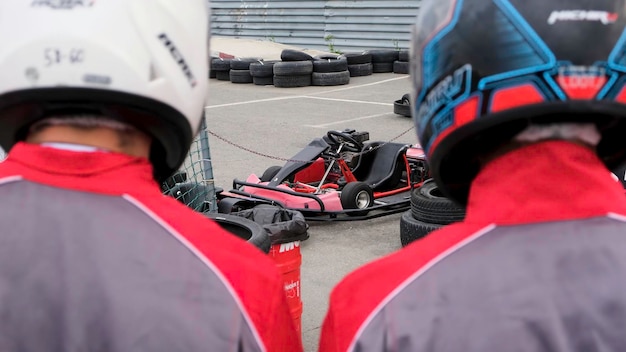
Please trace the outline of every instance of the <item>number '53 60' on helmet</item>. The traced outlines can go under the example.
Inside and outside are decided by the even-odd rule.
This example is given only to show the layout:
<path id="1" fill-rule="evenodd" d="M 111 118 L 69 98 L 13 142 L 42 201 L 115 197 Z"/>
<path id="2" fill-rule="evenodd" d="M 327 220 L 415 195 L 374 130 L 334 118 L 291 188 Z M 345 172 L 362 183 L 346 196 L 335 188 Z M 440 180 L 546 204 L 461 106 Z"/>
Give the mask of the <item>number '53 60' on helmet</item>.
<path id="1" fill-rule="evenodd" d="M 202 118 L 207 94 L 208 61 L 209 9 L 206 0 L 13 0 L 0 2 L 0 144 L 6 151 L 25 137 L 28 127 L 35 121 L 59 112 L 76 111 L 84 112 L 93 111 L 128 123 L 149 134 L 154 139 L 150 156 L 157 178 L 165 178 L 182 165 Z"/>
<path id="2" fill-rule="evenodd" d="M 626 160 L 626 0 L 424 0 L 414 28 L 411 49 L 413 96 L 413 115 L 419 140 L 426 152 L 433 176 L 446 195 L 462 203 L 466 202 L 471 181 L 479 170 L 478 158 L 505 143 L 530 124 L 565 122 L 591 122 L 596 124 L 602 136 L 596 153 L 611 168 Z"/>

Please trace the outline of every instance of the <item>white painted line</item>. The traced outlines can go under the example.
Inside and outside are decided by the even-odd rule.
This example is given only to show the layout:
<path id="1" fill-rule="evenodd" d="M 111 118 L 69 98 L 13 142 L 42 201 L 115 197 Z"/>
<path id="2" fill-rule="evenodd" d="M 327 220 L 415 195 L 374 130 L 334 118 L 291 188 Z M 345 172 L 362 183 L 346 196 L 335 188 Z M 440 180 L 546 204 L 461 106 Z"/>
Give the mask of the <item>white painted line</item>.
<path id="1" fill-rule="evenodd" d="M 243 102 L 232 103 L 215 105 L 206 106 L 205 109 L 219 108 L 224 107 L 236 106 L 257 103 L 275 101 L 294 99 L 306 97 L 304 96 L 291 96 L 287 97 L 281 97 L 264 99 L 247 101 Z"/>
<path id="2" fill-rule="evenodd" d="M 304 96 L 303 98 L 315 99 L 320 100 L 324 100 L 342 102 L 352 103 L 369 104 L 379 105 L 386 106 L 393 106 L 393 104 L 389 103 L 372 102 L 355 100 L 342 99 L 326 98 L 322 97 Z"/>
<path id="3" fill-rule="evenodd" d="M 306 127 L 321 128 L 322 128 L 334 125 L 342 124 L 350 122 L 368 119 L 381 117 L 384 116 L 389 115 L 389 113 L 384 113 L 386 114 L 381 114 L 365 116 L 360 117 L 356 118 L 337 121 L 331 122 L 331 123 L 316 125 L 305 125 Z"/>
<path id="4" fill-rule="evenodd" d="M 319 92 L 307 95 L 302 95 L 283 97 L 272 98 L 225 104 L 213 105 L 205 106 L 205 109 L 209 109 L 242 105 L 266 102 L 286 100 L 303 98 L 322 99 L 322 98 L 316 97 L 317 95 L 343 91 L 365 87 L 372 86 L 384 83 L 395 81 L 402 79 L 408 79 L 404 76 L 360 85 L 354 85 L 347 87 L 336 89 L 330 90 L 326 90 Z M 338 101 L 342 101 L 360 103 L 378 104 L 388 106 L 390 106 L 394 104 L 380 103 L 376 103 L 361 101 L 355 101 L 336 99 Z M 224 85 L 230 82 L 223 81 Z M 327 100 L 334 100 L 331 98 L 327 98 Z"/>
<path id="5" fill-rule="evenodd" d="M 380 81 L 365 84 L 357 85 L 350 85 L 343 88 L 334 89 L 316 93 L 313 95 L 316 95 L 330 93 L 348 90 L 365 87 L 372 86 L 380 84 L 399 80 L 404 79 L 408 79 L 408 76 L 401 76 L 403 77 L 398 77 Z"/>

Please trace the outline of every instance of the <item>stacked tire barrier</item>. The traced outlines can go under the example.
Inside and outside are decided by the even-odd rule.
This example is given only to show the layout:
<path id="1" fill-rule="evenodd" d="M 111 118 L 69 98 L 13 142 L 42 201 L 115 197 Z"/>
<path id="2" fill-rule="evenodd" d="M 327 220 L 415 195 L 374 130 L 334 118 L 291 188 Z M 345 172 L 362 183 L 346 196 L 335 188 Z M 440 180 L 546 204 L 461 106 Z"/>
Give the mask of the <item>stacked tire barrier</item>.
<path id="1" fill-rule="evenodd" d="M 313 57 L 305 52 L 291 49 L 286 49 L 281 52 L 280 60 L 272 60 L 266 61 L 261 58 L 226 58 L 212 57 L 210 63 L 209 78 L 236 83 L 253 83 L 257 85 L 271 85 L 282 88 L 313 86 L 332 86 L 349 84 L 351 77 L 368 76 L 374 73 L 408 73 L 409 68 L 408 57 L 408 51 L 403 51 L 390 49 L 380 50 L 370 50 L 359 52 L 349 52 L 341 54 L 326 54 Z"/>
<path id="2" fill-rule="evenodd" d="M 219 59 L 217 58 L 219 57 L 214 57 L 212 56 L 209 62 L 209 78 L 212 79 L 216 79 L 216 72 L 213 67 L 213 60 Z"/>
<path id="3" fill-rule="evenodd" d="M 231 59 L 216 58 L 211 60 L 210 71 L 215 72 L 215 78 L 220 81 L 230 81 Z"/>
<path id="4" fill-rule="evenodd" d="M 400 225 L 400 239 L 402 247 L 406 246 L 411 243 L 424 237 L 433 231 L 450 224 L 464 220 L 465 214 L 465 208 L 459 205 L 442 195 L 433 179 L 429 179 L 423 183 L 423 185 L 414 189 L 411 193 L 411 209 L 402 214 Z"/>
<path id="5" fill-rule="evenodd" d="M 341 55 L 341 57 L 345 57 L 347 61 L 348 67 L 349 72 L 351 77 L 367 76 L 372 75 L 373 71 L 372 58 L 370 53 L 364 52 L 349 52 Z"/>
<path id="6" fill-rule="evenodd" d="M 407 50 L 403 50 L 398 52 L 398 60 L 393 63 L 393 71 L 394 73 L 403 74 L 409 74 L 410 72 L 409 57 L 409 53 Z"/>
<path id="7" fill-rule="evenodd" d="M 329 55 L 330 56 L 321 56 L 315 57 L 313 61 L 312 85 L 317 86 L 329 86 L 344 85 L 350 83 L 350 73 L 348 69 L 348 64 L 346 58 L 342 57 Z"/>
<path id="8" fill-rule="evenodd" d="M 258 62 L 262 58 L 235 58 L 230 60 L 230 65 L 229 80 L 233 83 L 253 83 L 253 78 L 250 71 L 250 65 L 254 62 Z"/>
<path id="9" fill-rule="evenodd" d="M 312 78 L 313 66 L 312 61 L 314 58 L 310 55 L 301 51 L 289 49 L 286 49 L 281 52 L 281 61 L 274 64 L 273 74 L 274 86 L 281 88 L 289 88 L 310 86 L 312 83 Z"/>
<path id="10" fill-rule="evenodd" d="M 373 73 L 386 73 L 394 71 L 394 62 L 398 61 L 399 57 L 399 51 L 395 50 L 387 50 L 382 49 L 378 50 L 369 50 L 368 52 L 371 56 L 372 65 Z"/>
<path id="11" fill-rule="evenodd" d="M 274 85 L 273 74 L 273 70 L 274 64 L 279 61 L 271 61 L 257 60 L 259 61 L 250 64 L 250 73 L 253 80 L 253 84 L 258 85 Z"/>
<path id="12" fill-rule="evenodd" d="M 275 87 L 286 88 L 301 87 L 310 86 L 312 83 L 312 79 L 313 65 L 312 61 L 306 60 L 308 61 L 284 61 L 275 63 L 273 69 L 273 83 Z"/>

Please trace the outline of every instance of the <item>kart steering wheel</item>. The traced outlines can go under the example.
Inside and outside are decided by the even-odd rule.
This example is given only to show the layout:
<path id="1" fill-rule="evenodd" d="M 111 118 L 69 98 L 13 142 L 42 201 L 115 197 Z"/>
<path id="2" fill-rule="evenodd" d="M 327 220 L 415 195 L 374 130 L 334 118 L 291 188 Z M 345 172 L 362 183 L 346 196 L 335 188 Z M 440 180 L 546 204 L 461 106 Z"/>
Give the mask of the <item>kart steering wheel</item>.
<path id="1" fill-rule="evenodd" d="M 327 132 L 327 136 L 331 143 L 338 146 L 343 144 L 343 150 L 347 151 L 356 152 L 361 152 L 363 148 L 363 144 L 357 140 L 349 134 L 343 132 L 331 130 Z"/>

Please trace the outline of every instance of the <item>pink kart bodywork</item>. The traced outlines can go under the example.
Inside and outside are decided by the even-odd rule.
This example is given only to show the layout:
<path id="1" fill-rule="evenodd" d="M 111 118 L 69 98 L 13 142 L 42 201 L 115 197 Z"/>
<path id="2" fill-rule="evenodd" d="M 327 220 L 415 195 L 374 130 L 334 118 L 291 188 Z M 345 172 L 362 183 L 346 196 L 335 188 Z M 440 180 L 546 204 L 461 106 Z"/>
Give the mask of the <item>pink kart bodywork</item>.
<path id="1" fill-rule="evenodd" d="M 247 193 L 257 196 L 273 199 L 282 204 L 287 208 L 299 209 L 322 210 L 318 202 L 312 199 L 298 196 L 273 190 L 263 188 L 244 186 L 242 190 Z M 340 194 L 336 189 L 330 188 L 322 188 L 319 193 L 314 195 L 323 202 L 326 211 L 339 211 L 343 210 L 340 198 Z M 245 181 L 252 184 L 267 185 L 269 182 L 261 182 L 257 175 L 251 174 Z M 286 191 L 293 191 L 293 188 L 285 184 L 282 184 L 275 187 L 277 189 L 282 189 Z M 301 187 L 307 187 L 303 182 Z M 312 194 L 307 192 L 302 194 Z"/>
<path id="2" fill-rule="evenodd" d="M 425 160 L 426 156 L 424 151 L 422 147 L 418 145 L 412 145 L 411 147 L 407 149 L 406 154 L 407 159 L 417 161 Z"/>
<path id="3" fill-rule="evenodd" d="M 410 207 L 410 191 L 422 183 L 428 170 L 423 150 L 420 146 L 393 142 L 371 142 L 349 151 L 358 154 L 340 154 L 342 147 L 323 138 L 318 138 L 313 140 L 303 149 L 282 166 L 272 166 L 262 174 L 251 174 L 243 181 L 235 179 L 231 190 L 220 192 L 218 206 L 220 212 L 233 212 L 260 204 L 271 204 L 303 212 L 305 218 L 313 220 L 339 220 L 343 214 L 354 220 L 376 217 L 399 212 Z M 338 134 L 347 138 L 362 135 L 359 131 L 348 135 L 344 131 Z"/>
<path id="4" fill-rule="evenodd" d="M 250 186 L 243 186 L 241 190 L 250 195 L 262 198 L 271 199 L 281 204 L 287 208 L 295 209 L 322 210 L 331 212 L 344 210 L 341 203 L 340 193 L 332 183 L 324 184 L 318 191 L 315 187 L 307 184 L 321 179 L 325 171 L 323 158 L 318 158 L 315 162 L 296 173 L 293 184 L 289 185 L 285 183 L 269 188 Z M 425 156 L 423 149 L 418 145 L 411 145 L 406 151 L 406 156 L 405 165 L 409 166 L 409 161 L 420 161 L 424 160 Z M 408 191 L 417 185 L 406 184 L 406 186 L 385 192 L 374 192 L 375 198 L 379 198 Z M 262 182 L 260 178 L 256 174 L 252 174 L 245 180 L 247 184 L 262 186 L 268 186 L 270 182 Z M 310 195 L 314 195 L 318 200 L 310 198 Z M 323 204 L 323 210 L 319 203 L 320 200 Z M 407 172 L 412 171 L 407 168 Z"/>

